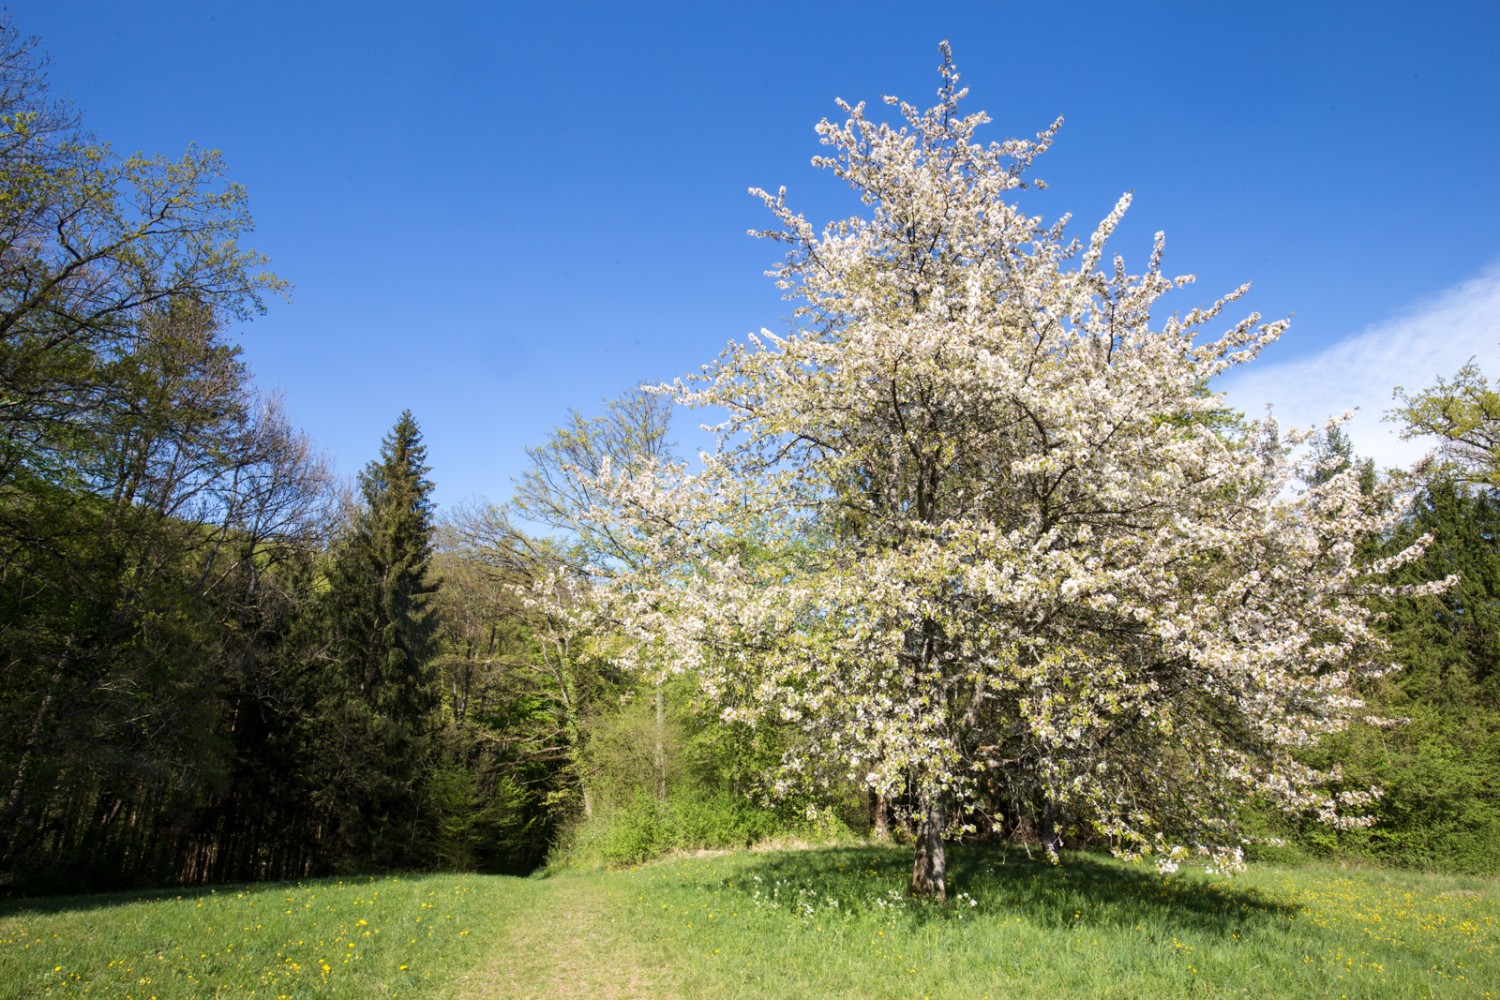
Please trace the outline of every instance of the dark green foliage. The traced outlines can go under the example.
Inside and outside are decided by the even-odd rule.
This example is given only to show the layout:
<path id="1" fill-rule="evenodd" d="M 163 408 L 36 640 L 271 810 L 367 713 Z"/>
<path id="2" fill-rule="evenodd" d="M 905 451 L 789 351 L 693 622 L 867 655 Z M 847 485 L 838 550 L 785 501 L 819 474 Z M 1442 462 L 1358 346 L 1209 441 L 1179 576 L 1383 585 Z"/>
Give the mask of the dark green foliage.
<path id="1" fill-rule="evenodd" d="M 504 613 L 504 592 L 497 592 L 473 564 L 446 554 L 442 561 L 443 577 L 439 608 L 444 651 L 435 662 L 442 681 L 443 719 L 428 778 L 426 816 L 436 863 L 446 868 L 517 874 L 529 873 L 542 863 L 559 821 L 566 815 L 571 799 L 561 731 L 552 699 L 534 686 L 534 675 L 525 667 L 529 644 L 523 629 Z M 502 603 L 482 614 L 486 597 Z"/>
<path id="2" fill-rule="evenodd" d="M 1433 538 L 1420 562 L 1402 570 L 1400 576 L 1412 582 L 1454 576 L 1458 582 L 1442 594 L 1392 604 L 1388 626 L 1406 668 L 1396 687 L 1405 699 L 1455 710 L 1477 704 L 1500 706 L 1500 522 L 1500 494 L 1468 490 L 1447 479 L 1430 482 L 1418 499 L 1411 516 L 1396 537 L 1393 548 L 1427 534 Z"/>
<path id="3" fill-rule="evenodd" d="M 1388 601 L 1381 606 L 1400 671 L 1383 678 L 1365 693 L 1375 714 L 1409 721 L 1387 729 L 1361 725 L 1324 741 L 1307 759 L 1320 768 L 1340 763 L 1347 788 L 1381 786 L 1385 793 L 1373 808 L 1374 826 L 1340 833 L 1310 824 L 1292 831 L 1299 844 L 1320 854 L 1357 855 L 1388 863 L 1441 870 L 1500 873 L 1500 611 L 1500 504 L 1495 496 L 1444 478 L 1428 482 L 1408 516 L 1384 546 L 1393 553 L 1424 534 L 1433 538 L 1422 558 L 1398 571 L 1397 580 L 1413 583 L 1456 575 L 1458 582 L 1442 594 Z"/>
<path id="4" fill-rule="evenodd" d="M 324 519 L 325 472 L 274 405 L 256 399 L 223 321 L 253 313 L 279 280 L 259 270 L 264 258 L 236 244 L 250 223 L 243 189 L 225 182 L 218 154 L 192 149 L 179 161 L 117 156 L 82 130 L 75 115 L 50 101 L 34 45 L 0 18 L 0 397 L 0 821 L 0 886 L 99 886 L 297 870 L 298 858 L 252 846 L 256 822 L 273 831 L 286 819 L 276 803 L 251 810 L 234 801 L 271 740 L 297 715 L 283 704 L 281 640 L 307 579 L 298 575 Z"/>
<path id="5" fill-rule="evenodd" d="M 224 820 L 242 761 L 260 760 L 250 714 L 280 705 L 280 638 L 306 583 L 306 541 L 322 511 L 323 471 L 274 409 L 255 402 L 211 312 L 196 304 L 172 302 L 143 315 L 132 350 L 109 365 L 121 410 L 96 409 L 52 443 L 46 463 L 26 463 L 0 485 L 0 693 L 0 772 L 6 785 L 0 805 L 0 878 L 18 884 L 95 886 L 205 878 L 216 872 L 280 866 L 245 847 L 242 825 Z M 247 813 L 272 824 L 285 818 L 263 808 Z"/>
<path id="6" fill-rule="evenodd" d="M 429 819 L 439 854 L 453 864 L 478 870 L 523 873 L 542 863 L 558 828 L 580 805 L 580 784 L 572 749 L 575 728 L 570 707 L 597 695 L 588 672 L 581 678 L 559 668 L 554 645 L 539 643 L 532 629 L 536 619 L 520 607 L 520 589 L 528 586 L 532 552 L 508 529 L 490 516 L 466 515 L 443 526 L 443 545 L 435 560 L 443 579 L 435 598 L 440 652 L 434 662 L 441 692 L 443 722 L 429 790 Z"/>
<path id="7" fill-rule="evenodd" d="M 554 769 L 488 748 L 483 733 L 458 731 L 447 734 L 445 744 L 425 782 L 424 819 L 431 836 L 428 845 L 431 863 L 442 869 L 515 874 L 528 874 L 543 863 L 559 815 L 548 794 Z"/>
<path id="8" fill-rule="evenodd" d="M 1343 846 L 1381 859 L 1441 869 L 1500 872 L 1500 674 L 1500 505 L 1494 495 L 1467 491 L 1449 480 L 1430 483 L 1394 543 L 1398 545 L 1424 533 L 1434 538 L 1422 560 L 1401 572 L 1411 581 L 1458 575 L 1459 581 L 1443 594 L 1391 603 L 1388 620 L 1397 659 L 1405 668 L 1370 694 L 1380 711 L 1412 721 L 1394 730 L 1364 730 L 1347 735 L 1351 782 L 1368 772 L 1388 789 L 1376 812 L 1379 821 L 1373 828 L 1345 838 Z"/>
<path id="9" fill-rule="evenodd" d="M 431 488 L 420 431 L 408 410 L 384 439 L 380 456 L 358 477 L 362 502 L 331 554 L 323 612 L 331 667 L 322 678 L 323 691 L 317 710 L 321 735 L 321 785 L 315 793 L 332 832 L 336 864 L 347 869 L 408 866 L 424 861 L 420 811 L 436 698 L 432 664 L 436 623 L 430 600 L 437 587 L 427 573 L 432 551 Z"/>

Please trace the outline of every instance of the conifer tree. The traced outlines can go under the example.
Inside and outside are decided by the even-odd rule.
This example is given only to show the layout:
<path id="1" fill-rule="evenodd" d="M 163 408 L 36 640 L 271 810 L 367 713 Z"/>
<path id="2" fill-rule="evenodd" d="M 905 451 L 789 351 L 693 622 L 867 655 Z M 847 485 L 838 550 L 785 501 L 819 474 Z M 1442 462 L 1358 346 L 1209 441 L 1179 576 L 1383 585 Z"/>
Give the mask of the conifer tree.
<path id="1" fill-rule="evenodd" d="M 382 444 L 381 453 L 358 477 L 361 503 L 334 554 L 329 576 L 330 649 L 337 668 L 328 695 L 335 703 L 325 715 L 337 729 L 331 741 L 333 770 L 324 790 L 338 836 L 337 855 L 342 863 L 383 865 L 412 862 L 420 799 L 419 783 L 428 746 L 435 695 L 431 669 L 436 621 L 430 602 L 437 585 L 428 575 L 433 536 L 431 489 L 420 430 L 410 411 L 404 411 Z"/>
<path id="2" fill-rule="evenodd" d="M 1311 845 L 1372 856 L 1383 861 L 1442 869 L 1491 873 L 1500 868 L 1500 794 L 1493 776 L 1500 770 L 1500 565 L 1500 389 L 1472 361 L 1453 376 L 1411 395 L 1398 389 L 1399 406 L 1388 415 L 1408 438 L 1436 436 L 1439 448 L 1415 468 L 1418 490 L 1402 521 L 1383 543 L 1387 555 L 1422 537 L 1430 539 L 1421 558 L 1397 570 L 1396 579 L 1407 582 L 1450 577 L 1455 583 L 1442 593 L 1379 601 L 1375 603 L 1401 671 L 1382 677 L 1367 690 L 1379 715 L 1406 720 L 1393 728 L 1357 727 L 1323 745 L 1309 761 L 1342 760 L 1345 784 L 1376 783 L 1388 790 L 1375 809 L 1376 824 L 1335 839 L 1303 831 Z"/>

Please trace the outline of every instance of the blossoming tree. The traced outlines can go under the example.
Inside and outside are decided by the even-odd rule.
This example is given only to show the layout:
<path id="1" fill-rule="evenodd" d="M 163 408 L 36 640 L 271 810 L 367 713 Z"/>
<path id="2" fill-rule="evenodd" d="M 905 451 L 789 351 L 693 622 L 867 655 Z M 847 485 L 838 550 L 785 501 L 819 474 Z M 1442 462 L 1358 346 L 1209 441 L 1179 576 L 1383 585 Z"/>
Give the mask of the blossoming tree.
<path id="1" fill-rule="evenodd" d="M 1388 665 L 1362 600 L 1391 566 L 1362 564 L 1355 542 L 1385 525 L 1381 498 L 1362 496 L 1351 472 L 1312 486 L 1271 422 L 1230 422 L 1207 380 L 1254 355 L 1284 328 L 1252 316 L 1205 342 L 1198 338 L 1245 289 L 1181 315 L 1153 316 L 1160 296 L 1191 279 L 1163 277 L 1161 236 L 1141 276 L 1102 256 L 1128 197 L 1080 244 L 1008 202 L 1057 130 L 984 146 L 973 139 L 986 114 L 961 114 L 958 78 L 945 45 L 939 104 L 925 111 L 888 97 L 905 122 L 893 128 L 840 101 L 848 120 L 817 127 L 828 153 L 813 162 L 849 183 L 868 211 L 817 231 L 778 196 L 759 192 L 780 224 L 766 235 L 788 246 L 774 276 L 798 309 L 786 335 L 762 331 L 671 388 L 681 402 L 726 412 L 718 449 L 695 470 L 664 464 L 604 477 L 635 567 L 604 589 L 604 610 L 633 641 L 627 658 L 695 671 L 730 718 L 792 720 L 804 738 L 784 760 L 776 784 L 844 780 L 908 801 L 917 842 L 911 892 L 945 897 L 944 839 L 973 829 L 975 803 L 998 794 L 1092 829 L 1125 856 L 1151 855 L 1166 869 L 1191 856 L 1223 870 L 1242 865 L 1235 807 L 1249 794 L 1347 825 L 1374 790 L 1329 792 L 1330 775 L 1299 766 L 1292 752 L 1360 714 L 1353 681 Z"/>

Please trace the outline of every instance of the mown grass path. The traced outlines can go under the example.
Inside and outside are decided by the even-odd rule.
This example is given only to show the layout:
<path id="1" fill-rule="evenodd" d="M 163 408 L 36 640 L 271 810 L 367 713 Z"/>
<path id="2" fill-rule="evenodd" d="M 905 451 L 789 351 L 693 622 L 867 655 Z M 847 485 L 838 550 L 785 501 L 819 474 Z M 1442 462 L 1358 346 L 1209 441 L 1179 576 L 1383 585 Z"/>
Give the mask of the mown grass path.
<path id="1" fill-rule="evenodd" d="M 628 924 L 629 909 L 620 879 L 569 873 L 530 883 L 535 892 L 530 907 L 494 941 L 492 958 L 460 982 L 454 993 L 455 1000 L 497 1000 L 501 998 L 600 998 L 670 998 L 679 996 L 665 976 L 666 956 Z"/>

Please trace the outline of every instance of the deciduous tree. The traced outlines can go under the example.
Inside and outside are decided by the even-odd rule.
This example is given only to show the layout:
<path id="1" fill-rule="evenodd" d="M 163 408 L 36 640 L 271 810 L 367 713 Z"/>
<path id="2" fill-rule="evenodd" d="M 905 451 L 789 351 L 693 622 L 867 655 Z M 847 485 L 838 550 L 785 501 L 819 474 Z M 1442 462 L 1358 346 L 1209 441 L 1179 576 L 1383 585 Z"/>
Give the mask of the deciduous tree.
<path id="1" fill-rule="evenodd" d="M 264 269 L 265 256 L 238 243 L 252 227 L 245 188 L 226 180 L 220 153 L 191 147 L 181 158 L 120 156 L 82 130 L 75 115 L 50 99 L 36 46 L 5 20 L 0 20 L 0 227 L 0 488 L 24 471 L 52 478 L 54 449 L 67 447 L 75 419 L 130 407 L 119 395 L 112 365 L 131 351 L 147 314 L 170 303 L 195 302 L 225 317 L 243 317 L 262 308 L 262 295 L 285 284 Z"/>
<path id="2" fill-rule="evenodd" d="M 510 508 L 490 507 L 462 511 L 452 524 L 456 550 L 500 580 L 511 599 L 509 614 L 526 629 L 533 651 L 531 668 L 554 709 L 568 757 L 567 771 L 578 790 L 585 816 L 593 814 L 594 798 L 588 758 L 588 729 L 602 694 L 616 686 L 600 673 L 599 639 L 587 614 L 596 580 L 619 570 L 633 552 L 624 522 L 588 516 L 609 497 L 596 484 L 605 469 L 636 469 L 668 458 L 673 447 L 668 437 L 672 403 L 663 397 L 634 389 L 607 403 L 603 414 L 589 418 L 574 410 L 543 444 L 526 449 L 530 464 L 519 479 Z M 656 690 L 657 733 L 654 757 L 658 789 L 664 784 L 665 767 L 663 739 L 665 709 L 662 691 Z M 533 537 L 515 526 L 511 514 L 552 530 L 552 537 Z"/>
<path id="3" fill-rule="evenodd" d="M 884 795 L 907 791 L 917 842 L 911 892 L 945 895 L 945 839 L 971 830 L 981 794 L 1089 830 L 1126 856 L 1151 855 L 1166 869 L 1192 857 L 1229 871 L 1243 863 L 1236 806 L 1250 792 L 1334 824 L 1356 823 L 1375 790 L 1324 791 L 1329 775 L 1299 764 L 1292 753 L 1362 712 L 1351 683 L 1390 664 L 1362 598 L 1419 546 L 1374 566 L 1357 556 L 1356 542 L 1389 523 L 1383 497 L 1363 495 L 1352 469 L 1298 492 L 1317 464 L 1284 451 L 1310 434 L 1279 435 L 1269 422 L 1225 431 L 1222 397 L 1203 388 L 1220 372 L 1251 359 L 1285 327 L 1252 315 L 1207 340 L 1202 335 L 1246 289 L 1187 312 L 1161 315 L 1160 297 L 1191 280 L 1164 275 L 1160 235 L 1141 275 L 1103 253 L 1130 200 L 1127 195 L 1081 244 L 1011 201 L 1059 125 L 1030 140 L 976 141 L 987 115 L 968 113 L 945 45 L 939 102 L 926 112 L 890 97 L 903 122 L 892 127 L 841 101 L 846 120 L 817 126 L 827 152 L 813 161 L 850 185 L 866 212 L 816 229 L 777 195 L 761 193 L 788 253 L 772 274 L 797 306 L 791 329 L 733 344 L 710 366 L 670 387 L 681 403 L 725 411 L 720 447 L 695 471 L 662 462 L 629 475 L 604 469 L 595 516 L 631 544 L 630 569 L 604 591 L 613 626 L 635 640 L 622 661 L 693 670 L 731 719 L 793 721 L 803 738 L 781 763 L 780 786 L 850 780 Z"/>
<path id="4" fill-rule="evenodd" d="M 1476 363 L 1471 360 L 1451 379 L 1439 378 L 1435 384 L 1411 396 L 1398 388 L 1397 397 L 1403 405 L 1394 410 L 1391 415 L 1405 424 L 1403 437 L 1436 436 L 1440 443 L 1440 457 L 1445 468 L 1438 473 L 1495 492 L 1500 492 L 1500 388 L 1488 381 Z"/>

